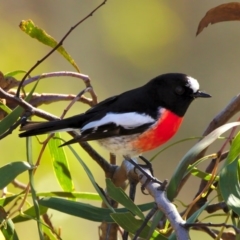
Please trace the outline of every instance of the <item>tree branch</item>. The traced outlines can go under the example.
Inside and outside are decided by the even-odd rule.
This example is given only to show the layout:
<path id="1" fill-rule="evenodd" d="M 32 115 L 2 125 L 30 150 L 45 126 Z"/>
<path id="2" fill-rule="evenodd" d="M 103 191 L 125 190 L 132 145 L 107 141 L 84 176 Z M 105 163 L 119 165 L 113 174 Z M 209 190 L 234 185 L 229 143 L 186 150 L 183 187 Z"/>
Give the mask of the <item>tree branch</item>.
<path id="1" fill-rule="evenodd" d="M 170 222 L 172 227 L 175 231 L 178 240 L 185 240 L 190 239 L 189 234 L 187 229 L 182 226 L 186 223 L 183 219 L 182 219 L 176 208 L 174 204 L 172 203 L 167 199 L 165 191 L 161 190 L 159 190 L 159 184 L 151 182 L 150 182 L 145 185 L 147 178 L 146 176 L 142 174 L 142 172 L 137 169 L 134 170 L 134 166 L 126 160 L 124 160 L 122 164 L 124 167 L 127 174 L 127 175 L 132 174 L 137 174 L 140 182 L 143 186 L 144 183 L 146 189 L 153 198 L 157 205 L 158 209 L 162 211 Z M 144 169 L 147 174 L 148 175 L 152 176 L 149 170 Z"/>

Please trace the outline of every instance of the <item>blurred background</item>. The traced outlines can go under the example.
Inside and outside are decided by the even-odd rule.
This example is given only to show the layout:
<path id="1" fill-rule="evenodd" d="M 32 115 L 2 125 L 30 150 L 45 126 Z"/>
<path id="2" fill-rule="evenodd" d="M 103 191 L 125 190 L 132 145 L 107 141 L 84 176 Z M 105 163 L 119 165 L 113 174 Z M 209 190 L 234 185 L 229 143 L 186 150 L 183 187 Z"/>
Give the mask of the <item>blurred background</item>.
<path id="1" fill-rule="evenodd" d="M 64 42 L 64 46 L 74 59 L 80 68 L 81 72 L 90 76 L 92 83 L 100 101 L 110 96 L 144 84 L 149 80 L 159 74 L 170 72 L 183 72 L 199 80 L 202 89 L 211 94 L 213 98 L 197 100 L 193 103 L 185 116 L 185 120 L 178 134 L 172 139 L 171 143 L 181 139 L 196 136 L 200 136 L 211 120 L 239 91 L 239 58 L 240 54 L 239 41 L 240 36 L 239 22 L 230 22 L 216 24 L 207 28 L 197 37 L 195 35 L 199 21 L 209 9 L 225 2 L 220 0 L 204 1 L 192 1 L 188 0 L 178 1 L 170 0 L 166 1 L 158 0 L 145 1 L 133 0 L 110 0 L 91 17 L 77 28 Z M 1 2 L 0 13 L 0 27 L 1 31 L 0 44 L 1 59 L 0 70 L 4 73 L 20 69 L 27 70 L 51 50 L 48 47 L 31 38 L 21 31 L 18 26 L 21 20 L 32 19 L 36 24 L 58 40 L 77 22 L 84 17 L 99 4 L 101 0 L 71 0 L 65 1 L 10 0 Z M 82 239 L 97 239 L 99 223 L 94 223 L 50 210 L 54 226 L 61 228 L 63 239 L 79 239 L 79 233 Z M 162 179 L 170 179 L 175 167 L 187 151 L 194 145 L 195 141 L 189 141 L 177 145 L 163 152 L 153 163 L 156 178 Z M 18 129 L 0 143 L 1 155 L 1 166 L 9 162 L 26 160 L 25 140 L 17 137 Z M 84 88 L 83 82 L 75 78 L 52 78 L 40 81 L 37 92 L 47 92 L 76 94 Z M 61 190 L 52 171 L 50 155 L 47 149 L 36 174 L 36 191 L 41 192 Z M 56 52 L 31 74 L 36 75 L 46 72 L 61 71 L 74 71 L 73 67 Z M 76 191 L 94 191 L 86 175 L 76 160 L 67 150 Z M 100 186 L 105 187 L 104 175 L 97 165 L 76 144 L 76 149 L 92 171 Z M 17 224 L 17 231 L 21 239 L 38 239 L 36 222 Z M 190 202 L 195 194 L 200 180 L 192 178 L 178 197 L 186 204 Z M 68 103 L 64 102 L 41 107 L 56 115 L 60 115 Z M 68 116 L 85 111 L 87 107 L 78 103 L 69 111 Z M 152 201 L 151 197 L 142 195 L 139 190 L 137 197 L 137 204 Z M 100 148 L 96 143 L 91 143 L 103 156 L 108 158 L 108 152 Z M 37 158 L 40 149 L 39 145 L 35 143 L 33 155 Z M 23 174 L 18 179 L 27 183 L 27 174 Z M 149 158 L 162 148 L 144 155 Z M 19 191 L 10 186 L 8 190 L 14 192 Z M 218 148 L 213 147 L 208 151 L 213 152 Z M 118 156 L 119 164 L 122 156 Z M 101 203 L 92 203 L 99 206 Z M 67 134 L 63 137 L 69 138 Z M 34 143 L 38 142 L 33 138 Z"/>

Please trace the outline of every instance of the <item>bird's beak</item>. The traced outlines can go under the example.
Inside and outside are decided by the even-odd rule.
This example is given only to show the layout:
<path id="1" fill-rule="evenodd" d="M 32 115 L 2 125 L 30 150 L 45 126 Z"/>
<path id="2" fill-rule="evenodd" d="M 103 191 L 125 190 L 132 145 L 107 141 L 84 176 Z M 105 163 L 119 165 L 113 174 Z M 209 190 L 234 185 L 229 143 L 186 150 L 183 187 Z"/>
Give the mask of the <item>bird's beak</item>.
<path id="1" fill-rule="evenodd" d="M 208 94 L 200 91 L 198 91 L 192 94 L 194 95 L 191 95 L 195 98 L 200 98 L 198 97 L 203 98 L 209 98 L 212 96 Z"/>

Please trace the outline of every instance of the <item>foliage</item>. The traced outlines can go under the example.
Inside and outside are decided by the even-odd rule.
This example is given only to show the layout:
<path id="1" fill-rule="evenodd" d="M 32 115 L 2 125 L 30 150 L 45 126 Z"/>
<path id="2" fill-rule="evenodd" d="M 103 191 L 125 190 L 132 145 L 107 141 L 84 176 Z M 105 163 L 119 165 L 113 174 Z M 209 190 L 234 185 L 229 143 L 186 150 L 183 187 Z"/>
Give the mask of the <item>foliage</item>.
<path id="1" fill-rule="evenodd" d="M 36 221 L 40 239 L 61 239 L 59 231 L 55 228 L 48 215 L 48 209 L 54 209 L 62 213 L 97 222 L 116 223 L 133 235 L 139 228 L 143 226 L 140 236 L 145 239 L 175 239 L 175 233 L 161 211 L 157 211 L 151 221 L 144 225 L 145 217 L 144 213 L 154 208 L 154 202 L 137 205 L 127 196 L 123 189 L 114 185 L 113 179 L 106 179 L 106 192 L 99 186 L 89 168 L 70 145 L 69 149 L 86 173 L 96 192 L 78 192 L 74 190 L 73 178 L 69 169 L 68 156 L 63 148 L 57 147 L 63 143 L 61 136 L 58 132 L 55 136 L 49 135 L 43 143 L 39 142 L 41 149 L 37 162 L 32 162 L 32 147 L 31 139 L 26 140 L 27 162 L 21 161 L 15 161 L 0 167 L 0 181 L 3 192 L 0 202 L 1 209 L 0 220 L 2 233 L 6 239 L 19 239 L 14 226 L 20 222 L 32 220 Z M 173 202 L 190 175 L 201 179 L 201 185 L 197 194 L 181 215 L 187 219 L 187 223 L 198 223 L 201 230 L 201 219 L 205 210 L 209 212 L 208 218 L 212 217 L 217 210 L 223 210 L 223 215 L 227 220 L 231 215 L 231 225 L 238 228 L 240 212 L 239 208 L 240 202 L 239 167 L 240 143 L 240 132 L 236 133 L 236 127 L 240 125 L 238 118 L 237 122 L 218 125 L 214 125 L 197 144 L 190 149 L 179 163 L 166 189 L 167 198 Z M 73 97 L 66 111 L 64 109 L 62 118 L 76 100 L 88 104 L 91 108 L 97 100 L 88 76 L 79 73 L 61 72 L 44 74 L 25 80 L 31 71 L 18 70 L 2 75 L 0 80 L 1 90 L 0 94 L 1 100 L 1 117 L 0 128 L 1 140 L 6 137 L 26 118 L 29 111 L 34 114 L 48 120 L 52 120 L 56 117 L 35 108 L 44 102 L 35 93 L 37 84 L 41 79 L 53 76 L 71 76 L 80 78 L 85 82 L 86 88 L 78 95 Z M 50 150 L 54 174 L 63 191 L 57 192 L 37 192 L 35 186 L 35 175 L 43 153 L 47 146 Z M 59 43 L 42 29 L 34 24 L 32 20 L 21 21 L 21 29 L 29 35 L 57 51 L 79 72 L 78 66 L 67 51 L 61 45 L 63 41 L 71 31 L 67 33 Z M 228 3 L 216 7 L 207 12 L 206 16 L 199 23 L 197 34 L 201 33 L 209 24 L 240 19 L 240 3 Z M 105 161 L 86 143 L 80 144 L 99 165 L 105 173 L 109 173 L 110 165 L 100 165 Z M 206 149 L 217 140 L 228 130 L 232 130 L 225 139 L 219 151 L 206 155 Z M 231 114 L 227 118 L 228 120 L 236 111 L 237 106 L 229 104 L 220 117 L 226 120 L 226 114 Z M 29 181 L 25 184 L 20 184 L 16 180 L 19 174 L 29 171 Z M 36 83 L 28 95 L 20 94 L 21 87 L 36 81 Z M 7 188 L 11 183 L 23 190 L 17 194 L 8 193 Z M 209 167 L 204 171 L 200 170 L 201 163 L 210 160 Z M 76 26 L 81 23 L 89 17 L 107 1 L 104 1 L 85 18 L 80 21 Z M 26 74 L 20 84 L 14 77 L 25 72 Z M 224 230 L 215 232 L 215 237 L 224 239 Z M 9 90 L 18 85 L 16 96 L 10 94 Z M 89 90 L 93 100 L 86 99 L 83 94 Z M 92 201 L 103 202 L 103 207 L 96 207 Z M 115 208 L 114 201 L 121 204 L 123 208 Z M 216 205 L 211 205 L 211 201 L 218 196 Z M 162 229 L 158 225 L 160 219 L 163 224 Z M 157 159 L 159 155 L 154 155 L 151 160 Z M 10 99 L 15 105 L 9 105 Z M 239 233 L 235 227 L 235 236 Z M 174 144 L 163 149 L 171 148 Z M 224 161 L 223 167 L 219 164 Z M 211 193 L 212 200 L 208 199 Z M 190 139 L 184 139 L 177 143 L 184 141 Z M 59 95 L 55 99 L 63 97 Z M 235 103 L 240 101 L 235 99 Z M 87 200 L 88 204 L 83 202 Z"/>

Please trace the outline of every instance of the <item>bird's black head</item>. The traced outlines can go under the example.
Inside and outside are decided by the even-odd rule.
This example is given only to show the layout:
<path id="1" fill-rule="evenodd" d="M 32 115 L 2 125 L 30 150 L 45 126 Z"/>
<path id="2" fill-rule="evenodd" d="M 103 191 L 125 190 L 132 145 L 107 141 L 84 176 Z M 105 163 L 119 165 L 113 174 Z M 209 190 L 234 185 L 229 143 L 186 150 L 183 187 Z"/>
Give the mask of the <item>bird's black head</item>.
<path id="1" fill-rule="evenodd" d="M 194 99 L 199 97 L 204 98 L 208 98 L 212 96 L 199 90 L 199 84 L 197 80 L 191 77 L 184 74 L 178 73 L 171 73 L 167 74 L 163 74 L 153 79 L 147 84 L 149 87 L 149 92 L 150 90 L 153 101 L 158 102 L 160 106 L 166 107 L 168 109 L 180 116 L 183 116 L 187 110 L 190 104 Z"/>

